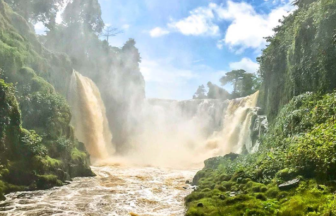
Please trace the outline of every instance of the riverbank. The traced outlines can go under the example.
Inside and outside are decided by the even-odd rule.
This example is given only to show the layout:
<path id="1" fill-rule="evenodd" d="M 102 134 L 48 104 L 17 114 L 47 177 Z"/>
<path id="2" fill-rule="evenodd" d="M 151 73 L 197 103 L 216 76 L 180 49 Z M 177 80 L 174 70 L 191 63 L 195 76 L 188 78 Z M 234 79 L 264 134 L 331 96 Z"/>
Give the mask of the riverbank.
<path id="1" fill-rule="evenodd" d="M 298 215 L 336 215 L 336 205 L 335 194 L 336 186 L 335 182 L 336 154 L 336 124 L 335 120 L 336 112 L 336 93 L 323 95 L 308 93 L 293 98 L 291 102 L 282 109 L 277 118 L 263 137 L 258 154 L 238 155 L 232 154 L 207 160 L 204 169 L 198 172 L 194 178 L 193 182 L 199 188 L 186 197 L 186 203 L 188 207 L 187 216 L 204 215 L 214 216 L 219 215 L 277 215 L 281 216 Z"/>

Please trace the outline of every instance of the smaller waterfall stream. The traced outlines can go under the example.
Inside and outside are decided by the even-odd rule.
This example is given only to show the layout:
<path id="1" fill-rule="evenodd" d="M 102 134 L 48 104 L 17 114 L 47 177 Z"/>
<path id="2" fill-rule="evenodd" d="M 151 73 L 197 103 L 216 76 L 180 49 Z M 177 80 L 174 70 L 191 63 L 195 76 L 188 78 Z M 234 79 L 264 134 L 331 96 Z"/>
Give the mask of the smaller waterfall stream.
<path id="1" fill-rule="evenodd" d="M 78 139 L 85 144 L 86 148 L 90 155 L 92 161 L 94 161 L 107 158 L 113 149 L 112 142 L 112 135 L 109 128 L 106 116 L 106 110 L 99 91 L 97 87 L 92 80 L 74 71 L 71 80 L 69 92 L 69 102 L 72 114 L 72 122 L 71 122 L 75 129 L 75 134 Z"/>
<path id="2" fill-rule="evenodd" d="M 252 118 L 254 114 L 254 109 L 256 106 L 259 92 L 256 93 L 247 97 L 230 100 L 229 104 L 225 112 L 224 118 L 222 124 L 222 130 L 218 132 L 214 132 L 214 134 L 207 140 L 207 144 L 218 150 L 217 155 L 221 155 L 233 152 L 238 154 L 243 152 L 244 148 L 250 153 L 252 152 L 251 130 L 250 130 Z"/>

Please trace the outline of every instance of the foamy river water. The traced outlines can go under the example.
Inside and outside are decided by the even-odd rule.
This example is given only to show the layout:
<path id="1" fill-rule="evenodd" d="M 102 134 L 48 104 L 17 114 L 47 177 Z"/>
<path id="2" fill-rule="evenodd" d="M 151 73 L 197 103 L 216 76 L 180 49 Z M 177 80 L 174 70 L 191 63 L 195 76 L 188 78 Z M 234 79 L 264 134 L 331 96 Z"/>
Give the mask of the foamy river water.
<path id="1" fill-rule="evenodd" d="M 166 216 L 177 216 L 184 215 L 185 210 L 184 201 L 184 197 L 191 193 L 192 189 L 189 185 L 186 185 L 186 180 L 191 180 L 197 170 L 178 170 L 155 168 L 150 167 L 142 168 L 108 167 L 91 167 L 98 176 L 89 178 L 76 178 L 68 185 L 47 190 L 41 191 L 11 193 L 6 196 L 7 200 L 0 203 L 0 216 L 7 215 L 27 215 L 31 216 L 54 215 L 81 215 L 85 216 L 106 215 L 114 216 L 135 215 L 143 216 L 147 215 Z"/>

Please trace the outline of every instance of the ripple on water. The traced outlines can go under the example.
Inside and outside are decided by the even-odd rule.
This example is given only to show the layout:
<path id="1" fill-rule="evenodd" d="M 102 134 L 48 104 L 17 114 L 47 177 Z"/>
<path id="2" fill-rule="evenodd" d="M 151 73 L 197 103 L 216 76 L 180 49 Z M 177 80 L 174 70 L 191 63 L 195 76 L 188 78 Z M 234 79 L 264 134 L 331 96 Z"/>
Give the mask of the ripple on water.
<path id="1" fill-rule="evenodd" d="M 9 215 L 26 215 L 30 216 L 59 215 L 98 216 L 102 215 L 119 216 L 174 216 L 183 215 L 185 211 L 184 202 L 184 197 L 191 192 L 192 188 L 184 189 L 186 180 L 190 180 L 197 170 L 177 170 L 154 168 L 153 167 L 143 168 L 107 167 L 91 167 L 97 176 L 93 178 L 75 178 L 71 184 L 65 186 L 43 191 L 23 192 L 12 193 L 6 196 L 7 200 L 0 203 L 0 216 Z"/>

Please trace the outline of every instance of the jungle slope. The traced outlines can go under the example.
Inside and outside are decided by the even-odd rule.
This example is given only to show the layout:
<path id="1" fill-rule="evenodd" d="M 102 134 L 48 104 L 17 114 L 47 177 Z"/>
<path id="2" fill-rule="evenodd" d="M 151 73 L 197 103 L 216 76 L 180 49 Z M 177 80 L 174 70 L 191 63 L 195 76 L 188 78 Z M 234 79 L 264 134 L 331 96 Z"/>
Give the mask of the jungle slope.
<path id="1" fill-rule="evenodd" d="M 335 43 L 336 25 L 336 0 L 296 0 L 298 6 L 297 10 L 283 20 L 281 25 L 275 28 L 276 36 L 266 38 L 269 44 L 263 52 L 262 56 L 257 60 L 260 62 L 260 74 L 263 80 L 260 97 L 260 104 L 271 122 L 275 119 L 281 108 L 289 102 L 293 97 L 304 93 L 308 91 L 324 93 L 332 92 L 336 87 L 336 63 L 335 58 L 336 54 Z"/>
<path id="2" fill-rule="evenodd" d="M 270 44 L 264 51 L 260 59 L 262 76 L 264 81 L 261 91 L 261 98 L 260 103 L 270 120 L 270 126 L 268 132 L 263 135 L 259 152 L 251 155 L 236 155 L 232 154 L 207 160 L 204 169 L 198 172 L 192 182 L 199 187 L 185 199 L 188 210 L 187 215 L 281 215 L 285 216 L 298 215 L 336 215 L 336 202 L 334 193 L 336 189 L 336 93 L 333 93 L 336 81 L 336 48 L 333 44 L 336 26 L 336 0 L 330 0 L 298 1 L 299 9 L 283 21 L 282 25 L 276 29 L 276 35 L 269 39 Z M 290 181 L 289 185 L 281 185 Z"/>
<path id="3" fill-rule="evenodd" d="M 3 194 L 18 190 L 32 190 L 49 188 L 56 185 L 62 185 L 65 181 L 77 176 L 88 176 L 92 175 L 89 165 L 88 154 L 84 151 L 84 146 L 75 139 L 70 123 L 71 116 L 69 107 L 64 97 L 60 93 L 66 94 L 67 82 L 60 82 L 56 80 L 71 80 L 65 78 L 71 75 L 71 63 L 65 55 L 50 52 L 40 44 L 30 24 L 8 6 L 4 1 L 0 0 L 0 199 L 4 198 Z M 53 83 L 55 87 L 49 83 Z"/>

